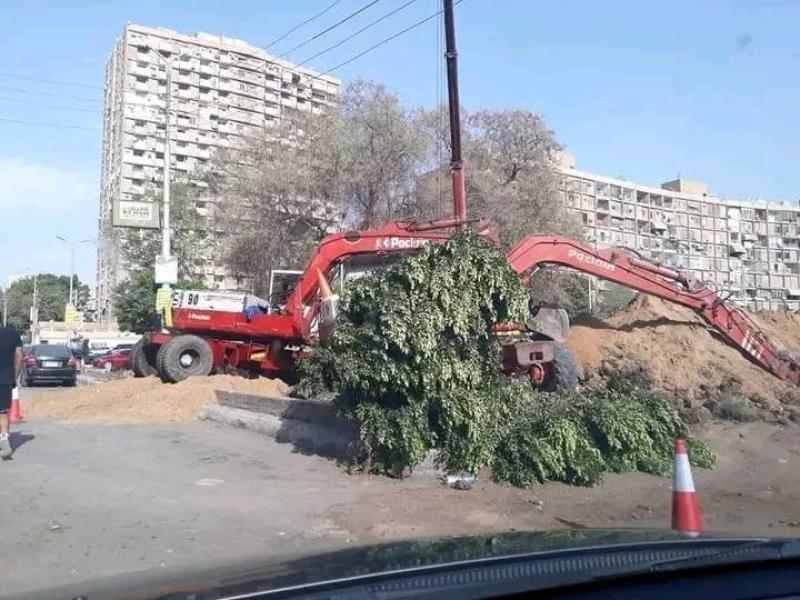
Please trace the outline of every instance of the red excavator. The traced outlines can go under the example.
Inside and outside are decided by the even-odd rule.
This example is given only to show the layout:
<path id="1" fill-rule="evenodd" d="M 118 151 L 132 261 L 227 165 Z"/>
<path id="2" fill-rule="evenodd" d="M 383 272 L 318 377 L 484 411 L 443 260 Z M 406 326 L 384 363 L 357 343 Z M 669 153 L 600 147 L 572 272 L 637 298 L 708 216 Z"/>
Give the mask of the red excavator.
<path id="1" fill-rule="evenodd" d="M 147 334 L 131 351 L 131 367 L 138 377 L 157 373 L 167 382 L 177 382 L 189 377 L 234 370 L 273 375 L 289 374 L 335 319 L 335 299 L 328 297 L 330 284 L 341 292 L 348 280 L 389 264 L 430 243 L 441 244 L 468 227 L 491 239 L 491 229 L 487 222 L 467 220 L 461 154 L 459 105 L 452 0 L 444 0 L 451 143 L 451 169 L 455 217 L 426 223 L 393 222 L 381 228 L 334 234 L 324 238 L 302 272 L 279 272 L 294 277 L 287 292 L 271 293 L 267 302 L 242 294 L 223 294 L 205 291 L 186 291 L 174 296 L 172 309 L 164 315 L 165 329 Z M 628 250 L 616 248 L 597 250 L 570 239 L 551 236 L 528 236 L 517 243 L 506 256 L 511 267 L 526 282 L 537 269 L 550 266 L 563 267 L 610 281 L 692 309 L 726 342 L 738 348 L 751 360 L 783 380 L 800 383 L 800 367 L 781 354 L 743 311 L 726 303 L 722 296 L 697 279 L 645 259 Z M 524 377 L 543 389 L 552 390 L 573 386 L 579 375 L 573 356 L 563 343 L 570 325 L 564 310 L 538 307 L 524 326 L 498 326 L 504 371 L 513 376 Z"/>

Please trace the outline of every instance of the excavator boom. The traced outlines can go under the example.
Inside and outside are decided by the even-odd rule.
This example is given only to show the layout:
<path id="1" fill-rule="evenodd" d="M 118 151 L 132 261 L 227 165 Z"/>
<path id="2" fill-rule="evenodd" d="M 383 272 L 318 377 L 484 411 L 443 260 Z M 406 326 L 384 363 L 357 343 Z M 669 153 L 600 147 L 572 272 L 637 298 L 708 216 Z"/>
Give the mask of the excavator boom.
<path id="1" fill-rule="evenodd" d="M 529 236 L 517 243 L 507 255 L 509 266 L 526 281 L 536 269 L 549 265 L 559 265 L 634 289 L 689 308 L 697 314 L 719 335 L 759 365 L 782 379 L 796 384 L 800 383 L 800 367 L 782 356 L 744 311 L 726 303 L 723 297 L 698 279 L 639 257 L 630 251 L 617 248 L 595 250 L 568 238 Z"/>

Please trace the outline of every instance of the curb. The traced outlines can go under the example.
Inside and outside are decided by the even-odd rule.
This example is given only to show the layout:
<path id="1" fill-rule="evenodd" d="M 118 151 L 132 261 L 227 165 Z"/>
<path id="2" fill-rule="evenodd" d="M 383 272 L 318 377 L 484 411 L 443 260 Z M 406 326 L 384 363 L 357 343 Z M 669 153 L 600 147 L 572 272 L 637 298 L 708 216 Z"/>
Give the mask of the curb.
<path id="1" fill-rule="evenodd" d="M 296 446 L 299 450 L 344 460 L 353 458 L 358 450 L 358 437 L 351 428 L 343 429 L 292 418 L 283 418 L 272 414 L 219 405 L 209 405 L 200 413 L 200 418 L 239 428 L 248 429 L 273 438 L 280 443 L 290 443 Z"/>

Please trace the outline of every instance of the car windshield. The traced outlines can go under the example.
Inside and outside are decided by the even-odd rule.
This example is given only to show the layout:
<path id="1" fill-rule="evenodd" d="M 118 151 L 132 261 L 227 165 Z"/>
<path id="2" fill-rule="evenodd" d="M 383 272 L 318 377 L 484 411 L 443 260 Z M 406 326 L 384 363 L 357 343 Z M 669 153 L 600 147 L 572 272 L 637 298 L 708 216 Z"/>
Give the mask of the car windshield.
<path id="1" fill-rule="evenodd" d="M 53 345 L 47 344 L 49 345 L 38 345 L 31 348 L 30 353 L 34 356 L 38 357 L 61 358 L 69 358 L 71 355 L 70 349 L 65 346 Z"/>
<path id="2" fill-rule="evenodd" d="M 123 575 L 152 577 L 230 564 L 265 565 L 335 551 L 363 550 L 350 573 L 393 564 L 387 544 L 403 543 L 403 566 L 500 553 L 513 532 L 516 546 L 567 547 L 624 543 L 631 529 L 652 541 L 800 537 L 800 1 L 536 2 L 528 0 L 78 1 L 0 1 L 0 536 L 0 595 Z"/>

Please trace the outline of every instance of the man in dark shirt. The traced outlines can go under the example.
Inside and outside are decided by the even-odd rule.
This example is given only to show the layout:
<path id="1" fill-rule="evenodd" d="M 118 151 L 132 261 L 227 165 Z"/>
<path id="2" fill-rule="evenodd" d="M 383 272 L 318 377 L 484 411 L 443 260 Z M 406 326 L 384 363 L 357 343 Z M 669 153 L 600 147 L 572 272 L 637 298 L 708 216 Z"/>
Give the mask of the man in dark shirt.
<path id="1" fill-rule="evenodd" d="M 5 460 L 11 457 L 12 451 L 9 440 L 9 414 L 12 398 L 12 390 L 16 386 L 23 364 L 22 341 L 14 329 L 6 327 L 0 327 L 0 458 Z"/>

